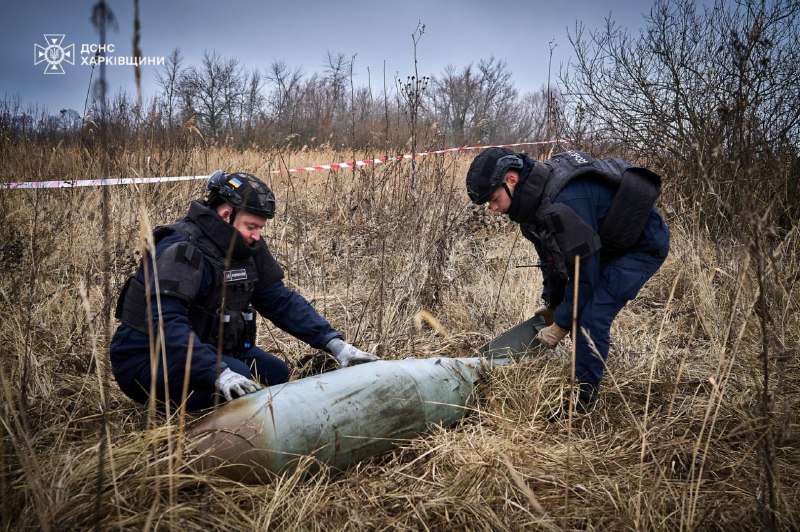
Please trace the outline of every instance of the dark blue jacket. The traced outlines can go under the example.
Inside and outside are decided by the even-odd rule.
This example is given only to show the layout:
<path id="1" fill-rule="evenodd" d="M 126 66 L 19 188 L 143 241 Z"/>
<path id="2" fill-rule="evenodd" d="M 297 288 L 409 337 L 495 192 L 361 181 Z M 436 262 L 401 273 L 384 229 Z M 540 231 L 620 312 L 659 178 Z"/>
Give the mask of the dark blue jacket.
<path id="1" fill-rule="evenodd" d="M 590 177 L 578 177 L 568 182 L 552 202 L 566 204 L 576 213 L 596 232 L 603 222 L 615 193 L 610 187 L 599 181 Z M 563 329 L 570 329 L 572 321 L 572 304 L 574 296 L 574 275 L 570 271 L 570 277 L 566 282 L 543 267 L 544 286 L 542 296 L 550 308 L 556 308 L 555 321 Z M 669 248 L 669 229 L 657 209 L 652 208 L 643 232 L 636 245 L 628 251 L 642 251 L 666 258 Z M 615 256 L 606 256 L 602 250 L 589 255 L 581 261 L 579 287 L 581 301 L 588 301 L 595 286 L 600 277 L 604 264 Z M 534 241 L 538 254 L 543 255 L 541 245 Z"/>
<path id="2" fill-rule="evenodd" d="M 316 348 L 322 348 L 332 339 L 341 336 L 302 296 L 286 287 L 281 280 L 256 289 L 250 302 L 258 312 L 283 330 Z M 217 346 L 200 342 L 192 332 L 187 304 L 177 297 L 161 296 L 160 301 L 167 366 L 183 368 L 186 362 L 190 336 L 194 338 L 192 349 L 191 375 L 202 382 L 213 385 L 219 370 L 226 367 L 224 363 L 218 368 Z M 150 340 L 147 335 L 121 323 L 112 339 L 110 353 L 115 373 L 124 373 L 136 366 L 150 364 Z M 208 297 L 212 285 L 211 268 L 205 261 L 202 281 L 199 290 L 199 298 Z M 172 245 L 187 238 L 181 234 L 174 232 L 157 243 L 156 257 Z M 151 305 L 153 316 L 158 316 L 158 302 L 154 296 Z M 141 267 L 136 277 L 144 283 Z"/>

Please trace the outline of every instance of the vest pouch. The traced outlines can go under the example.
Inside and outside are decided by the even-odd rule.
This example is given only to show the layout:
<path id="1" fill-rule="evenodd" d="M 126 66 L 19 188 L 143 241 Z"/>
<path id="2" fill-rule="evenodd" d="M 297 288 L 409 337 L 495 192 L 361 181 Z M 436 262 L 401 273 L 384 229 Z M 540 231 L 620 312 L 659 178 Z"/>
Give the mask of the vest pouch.
<path id="1" fill-rule="evenodd" d="M 571 208 L 561 203 L 555 203 L 542 208 L 537 214 L 542 222 L 537 226 L 544 229 L 538 233 L 543 247 L 552 254 L 555 268 L 554 269 L 560 278 L 567 279 L 571 270 L 574 266 L 575 256 L 579 256 L 582 260 L 601 248 L 600 236 Z"/>
<path id="2" fill-rule="evenodd" d="M 539 241 L 545 254 L 544 260 L 551 273 L 562 279 L 567 279 L 569 272 L 565 258 L 560 249 L 553 233 L 551 229 L 547 227 L 540 227 L 538 233 Z"/>
<path id="3" fill-rule="evenodd" d="M 125 283 L 118 299 L 115 311 L 115 317 L 124 324 L 142 333 L 147 334 L 147 329 L 145 321 L 146 311 L 146 297 L 144 284 L 138 280 L 132 275 Z"/>
<path id="4" fill-rule="evenodd" d="M 242 314 L 243 322 L 243 331 L 242 348 L 243 352 L 249 351 L 254 345 L 256 337 L 256 325 L 255 312 L 252 307 L 248 307 Z"/>
<path id="5" fill-rule="evenodd" d="M 612 253 L 621 253 L 633 247 L 642 235 L 650 213 L 660 193 L 660 177 L 644 168 L 632 167 L 625 170 L 611 205 L 601 226 L 599 232 L 604 249 Z"/>
<path id="6" fill-rule="evenodd" d="M 220 316 L 220 320 L 223 328 L 222 333 L 222 346 L 223 354 L 239 358 L 243 355 L 244 320 L 242 311 L 235 311 L 225 310 Z"/>
<path id="7" fill-rule="evenodd" d="M 542 248 L 542 267 L 547 269 L 561 279 L 567 279 L 569 275 L 566 258 L 562 252 L 555 235 L 555 226 L 552 219 L 546 217 L 538 218 L 539 223 L 535 226 L 535 232 L 532 226 L 528 226 L 523 229 L 522 234 L 532 242 L 536 242 L 535 237 Z"/>

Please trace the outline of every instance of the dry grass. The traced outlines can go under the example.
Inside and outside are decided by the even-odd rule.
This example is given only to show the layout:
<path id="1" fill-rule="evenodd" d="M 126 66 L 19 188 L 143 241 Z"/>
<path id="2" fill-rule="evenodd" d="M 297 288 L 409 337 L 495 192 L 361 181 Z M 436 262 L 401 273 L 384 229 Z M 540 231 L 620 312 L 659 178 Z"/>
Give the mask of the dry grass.
<path id="1" fill-rule="evenodd" d="M 550 425 L 546 414 L 560 402 L 570 364 L 556 355 L 497 370 L 472 414 L 456 428 L 440 429 L 335 476 L 306 465 L 264 486 L 248 486 L 191 472 L 178 419 L 153 419 L 118 391 L 107 366 L 102 277 L 108 272 L 113 294 L 135 266 L 143 211 L 151 226 L 181 217 L 188 201 L 201 193 L 203 182 L 110 188 L 111 232 L 101 232 L 101 193 L 95 189 L 2 192 L 0 327 L 2 395 L 2 529 L 158 528 L 251 530 L 256 528 L 349 529 L 715 529 L 756 529 L 766 501 L 760 336 L 755 304 L 758 285 L 748 248 L 723 235 L 710 235 L 687 219 L 673 223 L 673 251 L 665 265 L 615 323 L 608 373 L 599 408 L 590 416 Z M 265 235 L 293 285 L 351 340 L 387 358 L 463 355 L 500 331 L 529 316 L 538 305 L 539 275 L 532 247 L 517 237 L 515 226 L 469 206 L 460 187 L 469 155 L 421 159 L 419 189 L 408 191 L 408 165 L 396 164 L 358 170 L 271 177 L 281 207 Z M 800 447 L 796 433 L 800 370 L 798 366 L 800 238 L 796 229 L 772 243 L 775 267 L 766 271 L 771 388 L 770 425 L 779 525 L 790 530 L 800 525 Z M 265 174 L 271 168 L 348 160 L 354 155 L 331 152 L 265 153 L 199 149 L 192 152 L 119 151 L 112 159 L 111 175 L 205 174 L 219 167 Z M 95 177 L 99 165 L 92 155 L 72 148 L 5 147 L 1 150 L 3 168 L 14 178 Z M 311 349 L 261 321 L 260 344 L 294 363 Z M 449 336 L 413 322 L 420 310 L 431 312 Z M 101 434 L 108 435 L 100 493 L 97 482 Z M 103 427 L 101 381 L 106 381 L 107 425 Z M 110 251 L 110 264 L 103 264 L 103 249 Z"/>

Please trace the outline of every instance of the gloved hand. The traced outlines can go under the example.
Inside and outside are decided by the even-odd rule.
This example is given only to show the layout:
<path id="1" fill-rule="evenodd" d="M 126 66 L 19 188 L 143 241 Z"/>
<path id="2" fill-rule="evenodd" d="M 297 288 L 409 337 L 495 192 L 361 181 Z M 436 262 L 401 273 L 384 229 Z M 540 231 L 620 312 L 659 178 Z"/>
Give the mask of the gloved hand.
<path id="1" fill-rule="evenodd" d="M 238 397 L 255 392 L 262 388 L 260 384 L 229 369 L 225 368 L 216 379 L 215 384 L 216 389 L 220 391 L 228 402 L 233 399 L 232 392 L 236 393 Z"/>
<path id="2" fill-rule="evenodd" d="M 544 320 L 546 325 L 550 325 L 553 323 L 555 310 L 545 306 L 539 308 L 534 311 L 534 316 L 541 316 Z"/>
<path id="3" fill-rule="evenodd" d="M 563 329 L 553 322 L 552 324 L 539 331 L 536 338 L 542 345 L 548 348 L 553 349 L 564 339 L 568 332 L 567 330 Z"/>
<path id="4" fill-rule="evenodd" d="M 379 360 L 379 357 L 360 350 L 354 346 L 345 342 L 340 338 L 334 338 L 327 343 L 326 349 L 331 352 L 342 367 L 347 367 L 355 364 Z"/>

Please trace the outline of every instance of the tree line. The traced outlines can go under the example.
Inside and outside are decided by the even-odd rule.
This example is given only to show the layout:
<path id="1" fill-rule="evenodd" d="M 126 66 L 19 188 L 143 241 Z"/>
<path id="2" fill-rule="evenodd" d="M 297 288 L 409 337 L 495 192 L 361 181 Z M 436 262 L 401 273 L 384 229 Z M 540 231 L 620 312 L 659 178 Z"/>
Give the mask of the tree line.
<path id="1" fill-rule="evenodd" d="M 199 64 L 186 64 L 180 49 L 174 49 L 157 75 L 158 93 L 142 102 L 122 90 L 108 98 L 107 128 L 115 142 L 212 145 L 221 143 L 243 148 L 294 148 L 325 145 L 339 148 L 397 150 L 570 137 L 577 147 L 600 154 L 612 153 L 648 163 L 664 175 L 667 192 L 674 191 L 697 205 L 692 210 L 703 223 L 742 223 L 742 212 L 763 212 L 775 217 L 783 227 L 790 227 L 800 214 L 800 24 L 800 3 L 796 0 L 717 0 L 712 4 L 699 4 L 694 0 L 654 0 L 642 30 L 633 34 L 610 19 L 595 29 L 579 23 L 569 32 L 574 58 L 561 69 L 553 86 L 522 94 L 514 85 L 511 72 L 504 60 L 491 57 L 460 67 L 450 65 L 437 75 L 420 75 L 416 69 L 416 44 L 425 26 L 414 33 L 415 72 L 407 77 L 367 71 L 366 84 L 356 85 L 356 56 L 327 53 L 322 71 L 310 73 L 276 60 L 265 68 L 249 68 L 238 61 L 207 50 Z M 89 142 L 100 122 L 97 101 L 88 106 L 85 116 L 71 109 L 52 115 L 43 110 L 21 110 L 18 100 L 6 97 L 0 104 L 0 130 L 5 141 Z"/>
<path id="2" fill-rule="evenodd" d="M 510 70 L 503 60 L 490 57 L 460 68 L 450 65 L 439 75 L 425 77 L 414 84 L 418 99 L 408 99 L 413 76 L 402 78 L 382 72 L 376 81 L 368 70 L 366 85 L 356 85 L 356 57 L 347 58 L 343 53 L 327 53 L 322 71 L 310 73 L 277 60 L 265 68 L 249 68 L 237 59 L 223 57 L 214 51 L 205 51 L 198 65 L 187 64 L 180 49 L 175 47 L 155 76 L 159 92 L 141 102 L 124 90 L 110 95 L 107 105 L 107 123 L 112 138 L 182 142 L 197 137 L 207 143 L 232 142 L 241 147 L 304 146 L 328 145 L 352 148 L 372 147 L 395 148 L 409 145 L 411 115 L 418 116 L 420 128 L 428 142 L 464 145 L 498 138 L 513 139 L 541 138 L 545 133 L 546 89 L 523 95 L 515 88 Z M 84 129 L 99 125 L 99 103 L 93 100 L 84 115 L 68 108 L 55 115 L 38 108 L 22 110 L 18 99 L 6 97 L 0 104 L 0 129 L 10 138 L 77 139 Z"/>

